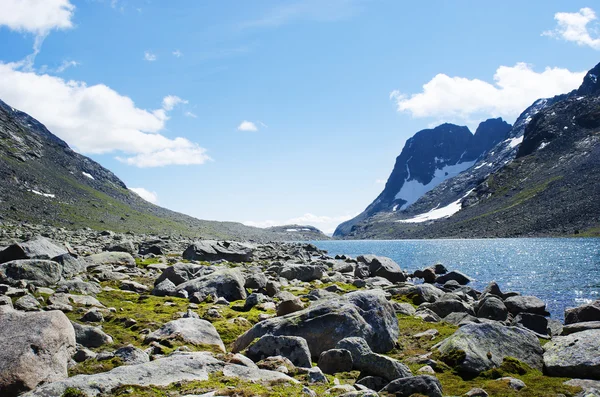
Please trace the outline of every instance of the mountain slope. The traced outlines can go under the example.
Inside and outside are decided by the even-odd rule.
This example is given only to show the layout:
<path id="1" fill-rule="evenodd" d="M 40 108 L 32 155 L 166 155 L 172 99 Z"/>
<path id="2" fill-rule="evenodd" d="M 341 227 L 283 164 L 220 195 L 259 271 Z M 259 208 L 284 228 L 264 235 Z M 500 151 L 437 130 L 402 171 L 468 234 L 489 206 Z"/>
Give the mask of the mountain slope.
<path id="1" fill-rule="evenodd" d="M 96 229 L 108 229 L 121 232 L 130 231 L 139 233 L 168 234 L 178 233 L 183 235 L 222 239 L 289 240 L 290 234 L 250 227 L 234 222 L 204 221 L 151 204 L 127 189 L 126 185 L 114 174 L 92 160 L 75 152 L 63 141 L 47 130 L 40 122 L 0 101 L 0 208 L 1 220 L 22 221 L 71 228 L 90 227 Z"/>
<path id="2" fill-rule="evenodd" d="M 480 124 L 474 136 L 467 127 L 446 123 L 432 129 L 421 130 L 407 141 L 401 153 L 397 158 L 394 168 L 381 194 L 360 214 L 356 217 L 339 225 L 333 236 L 340 237 L 352 234 L 354 226 L 373 216 L 383 213 L 394 213 L 405 209 L 410 206 L 426 193 L 437 186 L 445 180 L 451 178 L 472 167 L 476 160 L 486 153 L 495 145 L 504 139 L 512 127 L 501 119 L 490 119 Z"/>
<path id="3" fill-rule="evenodd" d="M 545 100 L 539 100 L 521 115 L 507 140 L 498 145 L 473 168 L 445 182 L 424 196 L 405 212 L 392 214 L 378 214 L 355 226 L 349 238 L 411 238 L 549 236 L 582 234 L 589 235 L 600 234 L 600 202 L 596 199 L 600 193 L 600 105 L 600 64 L 587 74 L 580 88 L 572 93 Z M 483 167 L 489 168 L 481 176 Z"/>

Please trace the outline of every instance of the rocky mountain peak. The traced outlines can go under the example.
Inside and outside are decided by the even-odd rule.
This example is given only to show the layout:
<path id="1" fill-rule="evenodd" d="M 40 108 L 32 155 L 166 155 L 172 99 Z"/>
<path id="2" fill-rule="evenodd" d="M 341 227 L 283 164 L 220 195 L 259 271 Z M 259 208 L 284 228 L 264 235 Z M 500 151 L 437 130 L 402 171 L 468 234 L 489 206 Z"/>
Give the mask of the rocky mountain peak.
<path id="1" fill-rule="evenodd" d="M 598 95 L 600 92 L 600 63 L 595 66 L 595 67 L 588 71 L 581 85 L 577 91 L 577 95 L 583 96 L 590 95 Z"/>

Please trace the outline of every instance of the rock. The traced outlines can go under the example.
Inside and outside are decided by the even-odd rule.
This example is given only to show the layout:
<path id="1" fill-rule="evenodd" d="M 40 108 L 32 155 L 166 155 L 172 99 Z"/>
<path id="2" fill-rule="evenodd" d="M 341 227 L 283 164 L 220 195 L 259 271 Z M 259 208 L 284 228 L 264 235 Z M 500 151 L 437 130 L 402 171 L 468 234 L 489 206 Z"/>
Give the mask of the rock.
<path id="1" fill-rule="evenodd" d="M 288 358 L 281 356 L 270 356 L 260 361 L 255 365 L 260 368 L 270 370 L 277 371 L 286 374 L 291 373 L 293 374 L 297 372 L 297 369 L 294 365 Z"/>
<path id="2" fill-rule="evenodd" d="M 500 298 L 503 298 L 504 296 L 499 286 L 496 282 L 490 282 L 482 292 L 482 298 L 490 294 L 494 295 Z"/>
<path id="3" fill-rule="evenodd" d="M 563 336 L 559 336 L 555 337 L 549 342 L 544 345 L 544 364 L 547 373 L 552 376 L 584 378 L 600 380 L 600 356 L 598 353 L 600 350 L 600 330 L 594 329 Z"/>
<path id="4" fill-rule="evenodd" d="M 366 376 L 356 381 L 356 384 L 364 386 L 369 389 L 378 391 L 384 388 L 384 387 L 390 382 L 385 379 L 381 377 L 377 376 Z"/>
<path id="5" fill-rule="evenodd" d="M 317 393 L 305 386 L 303 386 L 302 390 L 302 394 L 304 394 L 310 397 L 317 397 Z"/>
<path id="6" fill-rule="evenodd" d="M 82 348 L 78 348 L 76 352 L 73 356 L 73 360 L 76 362 L 80 363 L 85 361 L 89 359 L 92 359 L 97 357 L 96 353 L 84 347 L 80 347 Z"/>
<path id="7" fill-rule="evenodd" d="M 24 311 L 36 311 L 40 309 L 40 303 L 32 294 L 28 294 L 21 297 L 14 302 L 14 308 Z"/>
<path id="8" fill-rule="evenodd" d="M 209 322 L 205 320 L 193 318 L 182 318 L 180 319 L 171 321 L 165 324 L 157 330 L 149 334 L 145 339 L 146 343 L 154 341 L 172 340 L 176 340 L 198 346 L 209 346 L 216 347 L 219 351 L 226 352 L 225 347 L 218 333 L 213 325 Z"/>
<path id="9" fill-rule="evenodd" d="M 364 339 L 359 337 L 350 337 L 342 340 L 337 344 L 336 349 L 344 349 L 349 351 L 351 355 L 354 369 L 359 370 L 366 375 L 378 376 L 390 381 L 399 378 L 412 376 L 410 369 L 405 365 L 397 360 L 381 354 L 373 353 Z"/>
<path id="10" fill-rule="evenodd" d="M 497 321 L 505 321 L 508 316 L 508 310 L 504 303 L 500 298 L 491 295 L 487 296 L 479 306 L 477 313 L 477 317 L 489 319 Z"/>
<path id="11" fill-rule="evenodd" d="M 546 316 L 548 313 L 546 310 L 546 304 L 540 299 L 536 297 L 532 296 L 514 296 L 506 299 L 504 303 L 510 312 L 514 315 L 521 313 L 530 313 L 542 315 Z"/>
<path id="12" fill-rule="evenodd" d="M 418 317 L 422 319 L 426 322 L 440 322 L 441 320 L 440 316 L 439 316 L 435 313 L 427 308 L 422 308 L 422 309 L 418 311 L 415 313 L 415 317 Z"/>
<path id="13" fill-rule="evenodd" d="M 276 309 L 277 316 L 283 316 L 292 313 L 297 312 L 304 309 L 304 304 L 299 298 L 294 296 L 294 297 L 282 301 L 277 304 Z"/>
<path id="14" fill-rule="evenodd" d="M 115 388 L 123 385 L 150 386 L 166 386 L 179 382 L 199 381 L 208 380 L 210 374 L 221 371 L 224 375 L 244 379 L 250 381 L 273 381 L 297 383 L 297 381 L 281 373 L 251 368 L 241 365 L 227 364 L 215 358 L 209 352 L 194 352 L 196 353 L 176 354 L 138 365 L 120 366 L 110 371 L 93 375 L 79 375 L 57 382 L 46 384 L 29 393 L 22 397 L 60 397 L 68 387 L 79 389 L 90 397 L 95 397 L 101 394 L 108 394 Z"/>
<path id="15" fill-rule="evenodd" d="M 246 276 L 245 288 L 249 288 L 255 290 L 265 290 L 267 286 L 268 280 L 264 274 L 260 273 L 251 273 Z"/>
<path id="16" fill-rule="evenodd" d="M 131 254 L 135 254 L 137 251 L 134 244 L 131 240 L 122 240 L 110 246 L 108 246 L 105 250 L 105 251 L 114 252 L 123 252 Z"/>
<path id="17" fill-rule="evenodd" d="M 353 368 L 353 362 L 351 352 L 345 349 L 331 349 L 321 353 L 320 357 L 319 355 L 318 365 L 324 373 L 331 374 L 335 374 L 339 372 L 350 372 Z"/>
<path id="18" fill-rule="evenodd" d="M 269 302 L 272 302 L 272 299 L 263 294 L 259 293 L 253 293 L 249 295 L 248 295 L 245 302 L 243 310 L 248 311 L 254 307 L 261 304 Z"/>
<path id="19" fill-rule="evenodd" d="M 429 365 L 425 365 L 417 370 L 418 373 L 424 375 L 435 375 L 435 370 Z"/>
<path id="20" fill-rule="evenodd" d="M 150 361 L 148 354 L 142 350 L 131 345 L 130 345 L 120 348 L 114 352 L 115 357 L 120 358 L 125 365 L 134 365 L 146 363 Z"/>
<path id="21" fill-rule="evenodd" d="M 8 397 L 16 396 L 18 393 L 35 388 L 38 384 L 52 382 L 67 378 L 67 366 L 70 359 L 75 350 L 75 333 L 67 317 L 60 311 L 25 313 L 14 311 L 0 312 L 0 379 L 0 395 Z"/>
<path id="22" fill-rule="evenodd" d="M 48 260 L 58 256 L 69 253 L 65 248 L 57 246 L 49 240 L 43 237 L 36 237 L 32 239 L 21 243 L 13 244 L 0 252 L 0 263 L 3 263 L 15 260 L 24 259 L 43 259 Z"/>
<path id="23" fill-rule="evenodd" d="M 113 341 L 111 337 L 105 333 L 98 327 L 83 325 L 73 322 L 72 321 L 72 325 L 74 329 L 76 338 L 76 342 L 81 345 L 86 347 L 93 348 L 102 346 L 106 344 L 111 344 Z"/>
<path id="24" fill-rule="evenodd" d="M 439 331 L 436 329 L 429 329 L 425 331 L 414 335 L 413 334 L 413 338 L 425 338 L 431 340 L 435 339 L 436 336 L 439 335 Z"/>
<path id="25" fill-rule="evenodd" d="M 518 379 L 510 377 L 503 377 L 496 380 L 507 384 L 511 389 L 518 391 L 526 387 L 526 384 L 522 381 Z"/>
<path id="26" fill-rule="evenodd" d="M 563 334 L 563 324 L 559 320 L 553 319 L 547 319 L 548 323 L 548 331 L 551 337 L 556 336 Z"/>
<path id="27" fill-rule="evenodd" d="M 270 356 L 282 356 L 288 358 L 295 366 L 309 368 L 312 366 L 311 361 L 311 355 L 306 340 L 300 337 L 294 336 L 280 336 L 264 335 L 246 349 L 245 355 L 256 362 Z"/>
<path id="28" fill-rule="evenodd" d="M 317 359 L 322 352 L 334 348 L 339 341 L 350 336 L 359 336 L 364 338 L 372 349 L 377 352 L 386 352 L 394 348 L 399 333 L 397 320 L 393 307 L 387 300 L 383 291 L 355 291 L 328 301 L 322 301 L 314 304 L 309 308 L 281 317 L 272 318 L 258 323 L 236 340 L 233 345 L 233 351 L 237 352 L 246 348 L 253 340 L 266 334 L 298 336 L 303 337 L 307 342 L 313 358 Z"/>
<path id="29" fill-rule="evenodd" d="M 548 319 L 542 315 L 527 313 L 519 313 L 514 319 L 512 323 L 515 326 L 521 327 L 527 329 L 536 333 L 539 337 L 543 337 L 548 338 Z"/>
<path id="30" fill-rule="evenodd" d="M 11 299 L 9 296 L 1 295 L 0 296 L 0 307 L 2 306 L 6 306 L 10 308 L 13 308 L 13 304 Z"/>
<path id="31" fill-rule="evenodd" d="M 588 330 L 596 329 L 600 329 L 600 321 L 591 321 L 587 322 L 582 322 L 565 325 L 562 329 L 562 335 L 567 335 Z"/>
<path id="32" fill-rule="evenodd" d="M 326 377 L 323 373 L 319 367 L 313 367 L 308 370 L 308 377 L 309 383 L 313 384 L 316 383 L 327 384 L 329 383 Z"/>
<path id="33" fill-rule="evenodd" d="M 424 375 L 418 375 L 420 376 L 409 377 L 397 379 L 391 382 L 380 391 L 386 392 L 398 397 L 409 397 L 414 394 L 418 394 L 430 397 L 443 397 L 442 391 L 442 387 L 438 379 L 432 376 Z"/>
<path id="34" fill-rule="evenodd" d="M 357 261 L 368 266 L 370 275 L 374 277 L 376 276 L 385 278 L 393 283 L 406 281 L 407 278 L 405 273 L 401 269 L 399 265 L 391 259 L 386 257 L 371 255 L 362 255 L 357 257 Z"/>
<path id="35" fill-rule="evenodd" d="M 581 322 L 600 321 L 600 300 L 593 301 L 594 302 L 574 308 L 570 308 L 565 310 L 565 325 L 567 325 Z"/>
<path id="36" fill-rule="evenodd" d="M 72 255 L 68 253 L 66 253 L 52 258 L 52 260 L 60 264 L 62 268 L 62 273 L 63 277 L 68 278 L 81 273 L 85 272 L 87 268 L 87 263 L 83 260 Z"/>
<path id="37" fill-rule="evenodd" d="M 435 281 L 437 283 L 442 285 L 448 282 L 449 281 L 456 281 L 459 285 L 464 285 L 468 284 L 471 280 L 471 278 L 470 278 L 464 274 L 458 271 L 452 271 L 437 277 Z"/>
<path id="38" fill-rule="evenodd" d="M 393 305 L 395 310 L 397 314 L 400 314 L 408 316 L 413 316 L 416 312 L 416 310 L 411 304 L 402 302 L 393 302 Z"/>
<path id="39" fill-rule="evenodd" d="M 184 259 L 202 261 L 215 261 L 224 260 L 230 262 L 252 262 L 254 255 L 254 247 L 250 245 L 237 242 L 218 241 L 206 240 L 202 240 L 196 242 L 188 247 L 182 255 Z"/>
<path id="40" fill-rule="evenodd" d="M 84 259 L 93 266 L 106 265 L 121 265 L 129 267 L 135 267 L 135 261 L 131 254 L 123 252 L 104 252 L 95 254 L 85 257 Z"/>
<path id="41" fill-rule="evenodd" d="M 527 364 L 534 369 L 542 370 L 542 349 L 538 338 L 532 333 L 517 327 L 505 327 L 495 323 L 485 323 L 481 324 L 466 324 L 448 338 L 439 344 L 438 348 L 447 363 L 456 367 L 461 371 L 472 374 L 478 374 L 489 369 L 500 366 L 505 357 L 513 357 Z"/>
<path id="42" fill-rule="evenodd" d="M 489 397 L 489 394 L 484 390 L 480 388 L 473 388 L 464 394 L 465 397 Z"/>
<path id="43" fill-rule="evenodd" d="M 439 299 L 444 295 L 444 291 L 431 284 L 421 284 L 417 285 L 407 285 L 402 287 L 389 289 L 390 294 L 409 297 L 413 302 L 415 304 L 419 305 L 426 302 L 431 303 L 435 302 Z"/>
<path id="44" fill-rule="evenodd" d="M 442 275 L 447 273 L 448 271 L 446 267 L 443 264 L 439 263 L 438 263 L 433 266 L 433 269 L 436 275 Z"/>
<path id="45" fill-rule="evenodd" d="M 174 265 L 165 269 L 155 282 L 155 286 L 161 284 L 164 280 L 168 280 L 176 286 L 190 280 L 196 279 L 211 273 L 214 272 L 214 268 L 205 266 L 188 263 L 175 263 Z"/>
<path id="46" fill-rule="evenodd" d="M 122 280 L 120 287 L 122 290 L 135 292 L 138 293 L 144 293 L 148 291 L 149 289 L 148 287 L 140 283 L 133 281 L 128 280 L 124 280 L 123 282 Z"/>
<path id="47" fill-rule="evenodd" d="M 86 282 L 76 277 L 71 279 L 58 282 L 59 287 L 58 291 L 63 292 L 75 292 L 81 294 L 96 294 L 100 292 L 101 288 L 99 284 L 95 282 Z"/>
<path id="48" fill-rule="evenodd" d="M 461 313 L 466 313 L 472 315 L 474 315 L 473 309 L 468 305 L 462 301 L 455 299 L 450 299 L 446 300 L 440 300 L 433 303 L 424 303 L 420 305 L 418 309 L 429 309 L 442 318 L 452 313 L 458 312 Z"/>
<path id="49" fill-rule="evenodd" d="M 156 285 L 155 286 L 151 293 L 156 296 L 175 296 L 176 294 L 176 286 L 173 282 L 168 279 L 164 279 L 163 281 Z"/>
<path id="50" fill-rule="evenodd" d="M 324 275 L 326 270 L 324 267 L 316 265 L 298 264 L 285 264 L 280 270 L 279 275 L 284 278 L 291 280 L 297 279 L 298 280 L 308 282 L 321 279 Z"/>
<path id="51" fill-rule="evenodd" d="M 14 286 L 21 281 L 40 287 L 48 287 L 56 284 L 62 279 L 62 273 L 60 264 L 56 262 L 48 260 L 32 259 L 23 259 L 21 260 L 14 260 L 0 264 L 0 282 Z"/>
<path id="52" fill-rule="evenodd" d="M 213 273 L 182 283 L 177 286 L 177 291 L 185 290 L 190 296 L 195 293 L 199 293 L 204 296 L 211 295 L 223 297 L 229 301 L 233 301 L 246 299 L 246 291 L 244 287 L 245 281 L 242 275 L 238 270 L 232 269 L 223 269 Z"/>

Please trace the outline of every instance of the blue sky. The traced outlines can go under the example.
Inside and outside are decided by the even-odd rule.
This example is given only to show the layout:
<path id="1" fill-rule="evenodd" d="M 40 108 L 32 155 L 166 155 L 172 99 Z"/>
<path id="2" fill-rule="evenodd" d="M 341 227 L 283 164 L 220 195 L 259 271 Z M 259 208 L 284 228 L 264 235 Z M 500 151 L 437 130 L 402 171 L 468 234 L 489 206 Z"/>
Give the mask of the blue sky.
<path id="1" fill-rule="evenodd" d="M 262 226 L 293 221 L 312 224 L 330 232 L 337 224 L 361 211 L 379 194 L 406 139 L 419 130 L 446 121 L 474 127 L 485 118 L 502 116 L 512 123 L 520 111 L 536 98 L 565 92 L 579 85 L 583 73 L 600 61 L 600 36 L 595 12 L 600 12 L 593 1 L 430 1 L 426 2 L 347 0 L 248 1 L 70 0 L 0 0 L 0 99 L 36 117 L 70 145 L 115 172 L 128 186 L 152 193 L 139 192 L 160 205 L 204 219 L 240 221 Z"/>

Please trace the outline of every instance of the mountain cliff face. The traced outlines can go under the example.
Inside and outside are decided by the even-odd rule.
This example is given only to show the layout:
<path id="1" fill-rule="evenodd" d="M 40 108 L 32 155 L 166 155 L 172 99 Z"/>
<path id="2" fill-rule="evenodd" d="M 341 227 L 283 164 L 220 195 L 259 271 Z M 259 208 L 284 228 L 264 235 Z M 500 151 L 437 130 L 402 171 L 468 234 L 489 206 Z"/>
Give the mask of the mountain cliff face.
<path id="1" fill-rule="evenodd" d="M 600 192 L 600 101 L 600 64 L 587 73 L 580 88 L 568 94 L 537 101 L 520 116 L 507 137 L 492 149 L 472 167 L 453 178 L 448 179 L 424 195 L 405 211 L 392 213 L 378 213 L 355 225 L 347 238 L 407 238 L 474 237 L 552 236 L 561 235 L 600 235 L 600 203 L 596 198 Z"/>
<path id="2" fill-rule="evenodd" d="M 512 126 L 499 118 L 488 120 L 480 124 L 474 135 L 465 127 L 452 124 L 443 124 L 435 128 L 422 130 L 416 133 L 412 138 L 408 139 L 401 153 L 397 158 L 394 168 L 387 182 L 383 191 L 367 209 L 356 217 L 339 225 L 333 236 L 341 237 L 351 234 L 354 226 L 374 215 L 381 213 L 392 213 L 404 210 L 415 202 L 426 193 L 434 188 L 444 181 L 457 175 L 473 166 L 477 160 L 487 153 L 491 148 L 504 139 Z"/>
<path id="3" fill-rule="evenodd" d="M 75 152 L 63 141 L 51 133 L 40 122 L 0 101 L 0 191 L 0 221 L 21 221 L 60 227 L 75 228 L 89 227 L 100 230 L 108 229 L 119 232 L 131 231 L 139 233 L 170 234 L 178 233 L 183 235 L 210 238 L 248 240 L 290 240 L 290 233 L 259 229 L 232 222 L 204 221 L 153 205 L 127 189 L 126 185 L 113 173 L 92 160 Z"/>

